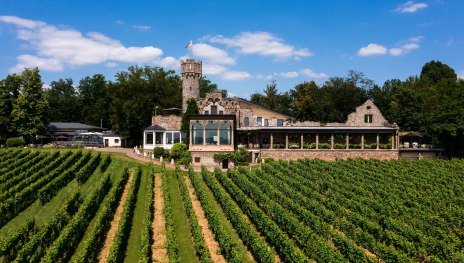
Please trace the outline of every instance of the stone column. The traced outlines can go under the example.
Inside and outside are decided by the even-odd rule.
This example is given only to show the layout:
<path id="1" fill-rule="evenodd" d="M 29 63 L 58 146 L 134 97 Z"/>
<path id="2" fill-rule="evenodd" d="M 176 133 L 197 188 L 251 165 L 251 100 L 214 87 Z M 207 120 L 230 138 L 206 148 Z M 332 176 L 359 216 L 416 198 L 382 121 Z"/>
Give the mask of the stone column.
<path id="1" fill-rule="evenodd" d="M 331 149 L 334 149 L 334 136 L 332 132 L 331 137 Z"/>
<path id="2" fill-rule="evenodd" d="M 285 136 L 285 149 L 288 149 L 288 133 L 286 133 Z"/>
<path id="3" fill-rule="evenodd" d="M 347 132 L 346 137 L 346 149 L 349 149 L 349 135 Z"/>
<path id="4" fill-rule="evenodd" d="M 303 149 L 304 139 L 304 137 L 302 136 L 304 136 L 302 132 L 301 134 L 300 149 Z"/>
<path id="5" fill-rule="evenodd" d="M 270 136 L 270 149 L 273 149 L 273 133 L 271 133 Z"/>
<path id="6" fill-rule="evenodd" d="M 379 150 L 379 133 L 378 132 L 376 138 L 376 142 L 377 146 L 376 149 Z"/>
<path id="7" fill-rule="evenodd" d="M 203 145 L 206 145 L 206 125 L 202 126 L 204 127 L 203 130 Z"/>
<path id="8" fill-rule="evenodd" d="M 364 149 L 364 133 L 362 133 L 361 138 L 361 149 Z"/>
<path id="9" fill-rule="evenodd" d="M 319 142 L 319 136 L 317 135 L 319 135 L 317 132 L 316 137 L 316 149 L 317 151 L 319 144 L 318 146 Z"/>
<path id="10" fill-rule="evenodd" d="M 218 141 L 217 139 L 217 145 L 220 145 L 220 125 L 218 125 L 217 136 Z"/>
<path id="11" fill-rule="evenodd" d="M 395 135 L 392 135 L 391 140 L 392 145 L 391 148 L 392 150 L 395 149 L 395 144 L 396 138 L 395 140 Z"/>

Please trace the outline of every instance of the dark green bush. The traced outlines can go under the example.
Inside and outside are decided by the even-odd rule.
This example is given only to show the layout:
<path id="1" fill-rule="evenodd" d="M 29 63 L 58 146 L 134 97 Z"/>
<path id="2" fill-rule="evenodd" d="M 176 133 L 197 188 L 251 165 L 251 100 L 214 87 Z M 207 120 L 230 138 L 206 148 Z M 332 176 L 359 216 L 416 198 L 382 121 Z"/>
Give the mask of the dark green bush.
<path id="1" fill-rule="evenodd" d="M 8 138 L 6 142 L 8 148 L 9 147 L 24 147 L 26 143 L 25 144 L 25 140 L 21 137 L 11 137 L 13 138 Z"/>
<path id="2" fill-rule="evenodd" d="M 160 158 L 161 156 L 166 157 L 166 152 L 164 148 L 162 147 L 155 147 L 153 151 L 153 154 L 155 158 Z"/>

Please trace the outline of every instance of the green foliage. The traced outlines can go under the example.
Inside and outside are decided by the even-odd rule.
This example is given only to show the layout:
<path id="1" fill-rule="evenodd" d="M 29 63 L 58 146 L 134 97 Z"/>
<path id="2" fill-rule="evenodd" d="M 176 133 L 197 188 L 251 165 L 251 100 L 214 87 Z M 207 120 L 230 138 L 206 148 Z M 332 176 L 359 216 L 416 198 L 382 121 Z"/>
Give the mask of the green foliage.
<path id="1" fill-rule="evenodd" d="M 35 231 L 35 222 L 32 218 L 31 220 L 29 220 L 17 230 L 11 233 L 0 241 L 0 258 L 3 258 L 7 261 L 12 261 L 16 256 L 18 252 L 28 241 L 30 237 Z"/>
<path id="2" fill-rule="evenodd" d="M 168 189 L 168 181 L 167 177 L 168 175 L 165 168 L 164 164 L 162 164 L 162 178 L 163 182 L 162 187 L 163 194 L 164 208 L 163 212 L 165 217 L 165 226 L 167 242 L 167 250 L 168 254 L 169 262 L 180 262 L 180 258 L 177 246 L 176 238 L 177 239 L 174 228 L 174 224 L 172 206 L 170 193 Z"/>
<path id="3" fill-rule="evenodd" d="M 233 154 L 233 160 L 236 165 L 248 165 L 249 152 L 247 148 L 243 146 L 235 151 Z"/>
<path id="4" fill-rule="evenodd" d="M 42 86 L 41 77 L 37 68 L 31 69 L 25 69 L 21 76 L 21 84 L 18 97 L 13 105 L 13 109 L 11 112 L 11 129 L 14 134 L 22 135 L 28 139 L 31 139 L 35 136 L 45 133 L 48 122 L 47 118 L 48 104 L 43 91 Z"/>
<path id="5" fill-rule="evenodd" d="M 184 143 L 176 143 L 172 146 L 170 156 L 178 163 L 187 167 L 190 163 L 191 163 L 192 159 L 191 153 L 187 150 L 187 145 Z"/>
<path id="6" fill-rule="evenodd" d="M 198 220 L 193 209 L 192 203 L 185 181 L 184 177 L 181 173 L 180 169 L 177 165 L 175 169 L 175 174 L 179 183 L 179 186 L 184 208 L 186 212 L 187 216 L 189 220 L 190 229 L 193 237 L 194 245 L 196 253 L 199 258 L 201 262 L 212 262 L 211 256 L 206 245 L 200 225 L 198 224 Z"/>
<path id="7" fill-rule="evenodd" d="M 102 173 L 106 171 L 107 167 L 111 164 L 112 158 L 111 160 L 111 155 L 109 154 L 107 154 L 104 159 L 100 166 L 100 172 L 102 172 Z"/>
<path id="8" fill-rule="evenodd" d="M 126 168 L 120 177 L 118 177 L 117 181 L 105 200 L 102 204 L 103 209 L 98 212 L 95 217 L 95 225 L 86 239 L 82 241 L 84 245 L 75 254 L 73 258 L 73 263 L 82 262 L 92 262 L 96 261 L 99 252 L 104 241 L 105 234 L 108 228 L 115 213 L 124 189 L 125 184 L 126 184 L 129 177 L 129 172 L 127 168 Z"/>
<path id="9" fill-rule="evenodd" d="M 194 99 L 189 99 L 187 102 L 187 108 L 185 112 L 184 114 L 183 112 L 181 123 L 181 131 L 186 133 L 188 134 L 190 130 L 189 117 L 190 115 L 199 114 L 199 111 L 197 103 Z M 186 137 L 189 138 L 189 136 Z"/>
<path id="10" fill-rule="evenodd" d="M 17 99 L 18 98 L 22 80 L 20 75 L 12 74 L 14 75 L 9 75 L 4 79 L 0 81 L 0 138 L 6 138 L 11 136 L 15 136 L 12 128 L 12 116 L 13 106 Z"/>
<path id="11" fill-rule="evenodd" d="M 155 147 L 153 150 L 153 154 L 155 158 L 166 157 L 167 154 L 170 154 L 162 147 Z"/>
<path id="12" fill-rule="evenodd" d="M 234 154 L 232 153 L 215 153 L 213 156 L 214 161 L 218 162 L 219 163 L 220 163 L 225 160 L 232 160 L 234 158 Z"/>
<path id="13" fill-rule="evenodd" d="M 26 143 L 23 137 L 11 137 L 13 138 L 8 138 L 6 142 L 7 147 L 24 147 Z"/>
<path id="14" fill-rule="evenodd" d="M 152 223 L 154 215 L 153 206 L 153 200 L 154 178 L 153 170 L 151 167 L 148 175 L 148 179 L 146 187 L 146 192 L 144 209 L 144 213 L 143 228 L 141 236 L 140 235 L 141 240 L 139 252 L 140 257 L 139 259 L 139 263 L 148 263 L 152 262 L 151 256 L 152 254 L 151 246 L 152 240 Z"/>
<path id="15" fill-rule="evenodd" d="M 101 159 L 101 153 L 99 152 L 93 156 L 76 174 L 77 181 L 79 185 L 83 185 L 92 174 L 95 171 L 99 164 Z"/>
<path id="16" fill-rule="evenodd" d="M 45 96 L 47 100 L 49 105 L 48 114 L 50 120 L 57 122 L 74 122 L 80 120 L 80 109 L 79 98 L 76 90 L 73 85 L 73 80 L 69 78 L 65 79 L 66 80 L 60 79 L 57 81 L 52 81 L 49 89 L 45 91 Z"/>
<path id="17" fill-rule="evenodd" d="M 109 255 L 107 261 L 111 263 L 119 262 L 123 262 L 124 258 L 124 255 L 131 228 L 131 222 L 133 215 L 134 209 L 137 199 L 137 192 L 140 186 L 141 176 L 142 171 L 140 167 L 138 167 L 133 176 L 133 178 L 126 201 L 124 204 L 123 211 L 120 218 L 118 229 L 113 241 Z"/>

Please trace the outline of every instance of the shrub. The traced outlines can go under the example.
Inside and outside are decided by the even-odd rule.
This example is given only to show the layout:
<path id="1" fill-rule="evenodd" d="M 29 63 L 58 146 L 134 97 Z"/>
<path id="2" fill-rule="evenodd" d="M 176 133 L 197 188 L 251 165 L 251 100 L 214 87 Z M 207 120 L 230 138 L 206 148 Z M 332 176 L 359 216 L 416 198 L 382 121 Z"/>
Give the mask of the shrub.
<path id="1" fill-rule="evenodd" d="M 9 147 L 24 147 L 26 143 L 25 144 L 25 140 L 21 137 L 11 137 L 13 138 L 8 138 L 6 142 L 8 148 Z"/>
<path id="2" fill-rule="evenodd" d="M 234 152 L 233 156 L 233 160 L 236 165 L 248 165 L 248 161 L 249 153 L 248 149 L 246 147 L 242 147 L 240 148 Z"/>
<path id="3" fill-rule="evenodd" d="M 162 157 L 160 156 L 166 157 L 166 152 L 164 148 L 162 147 L 155 147 L 153 151 L 153 153 L 154 157 L 158 158 Z"/>
<path id="4" fill-rule="evenodd" d="M 184 152 L 187 152 L 187 145 L 184 143 L 176 143 L 172 146 L 171 151 L 171 158 L 172 158 L 177 161 L 179 159 L 182 157 Z"/>
<path id="5" fill-rule="evenodd" d="M 186 167 L 190 166 L 189 165 L 192 161 L 192 157 L 190 152 L 186 151 L 182 153 L 180 158 L 178 159 L 178 163 L 185 166 Z"/>

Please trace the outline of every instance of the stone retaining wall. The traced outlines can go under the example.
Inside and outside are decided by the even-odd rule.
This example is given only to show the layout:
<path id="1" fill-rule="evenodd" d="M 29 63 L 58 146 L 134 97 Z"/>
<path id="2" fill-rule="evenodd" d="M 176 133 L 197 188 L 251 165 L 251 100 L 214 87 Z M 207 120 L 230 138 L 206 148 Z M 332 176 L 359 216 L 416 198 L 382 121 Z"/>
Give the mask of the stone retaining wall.
<path id="1" fill-rule="evenodd" d="M 284 150 L 280 149 L 278 150 L 261 150 L 261 158 L 271 158 L 277 160 L 293 160 L 305 158 L 315 159 L 315 158 L 328 161 L 333 161 L 337 159 L 359 158 L 366 159 L 373 159 L 384 160 L 397 159 L 399 158 L 399 154 L 398 150 Z"/>

